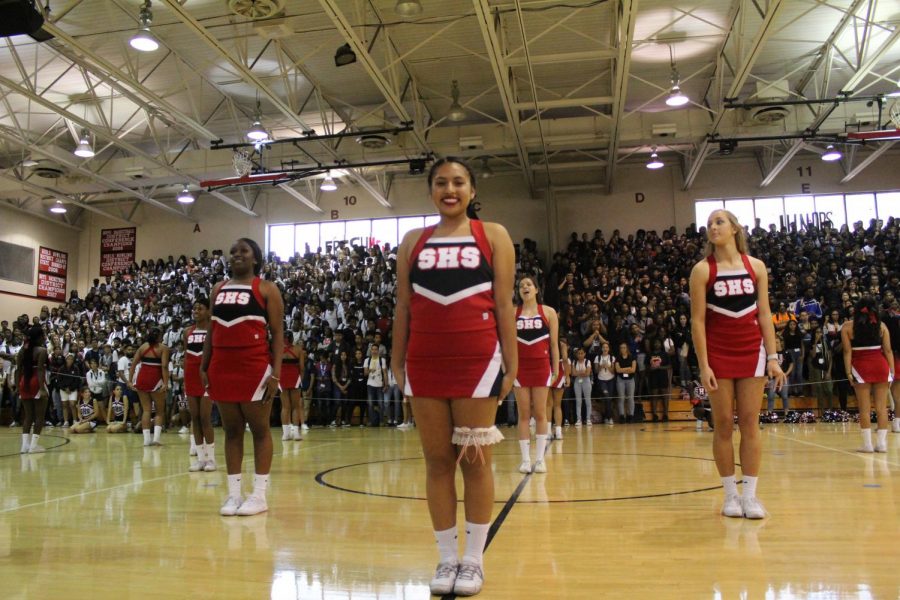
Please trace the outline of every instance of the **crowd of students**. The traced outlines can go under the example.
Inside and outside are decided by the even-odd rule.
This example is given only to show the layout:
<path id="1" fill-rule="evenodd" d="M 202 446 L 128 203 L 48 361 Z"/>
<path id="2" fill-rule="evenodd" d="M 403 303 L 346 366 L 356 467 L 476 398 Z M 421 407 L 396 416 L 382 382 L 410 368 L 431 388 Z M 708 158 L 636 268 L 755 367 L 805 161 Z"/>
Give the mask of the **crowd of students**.
<path id="1" fill-rule="evenodd" d="M 698 376 L 690 325 L 688 273 L 701 252 L 705 232 L 692 227 L 679 234 L 673 227 L 662 232 L 572 234 L 565 248 L 554 254 L 546 271 L 532 240 L 516 246 L 517 275 L 531 277 L 543 291 L 542 302 L 558 310 L 561 337 L 567 345 L 569 370 L 563 420 L 573 425 L 632 420 L 643 398 L 653 420 L 668 420 L 668 400 L 675 385 L 688 392 Z M 0 322 L 0 358 L 3 402 L 22 420 L 13 379 L 14 357 L 24 342 L 28 325 L 40 324 L 46 333 L 49 404 L 45 421 L 62 428 L 85 422 L 77 431 L 93 430 L 97 423 L 122 424 L 113 429 L 127 431 L 140 414 L 140 402 L 128 382 L 130 362 L 152 325 L 161 328 L 161 342 L 171 349 L 171 384 L 167 394 L 166 421 L 169 426 L 188 426 L 182 379 L 184 357 L 183 332 L 190 324 L 193 299 L 207 297 L 214 284 L 227 278 L 227 267 L 221 251 L 203 251 L 196 257 L 172 257 L 135 264 L 125 273 L 96 280 L 83 295 L 73 291 L 68 303 Z M 332 249 L 282 260 L 270 254 L 260 276 L 275 283 L 284 297 L 287 343 L 306 355 L 298 415 L 304 429 L 310 424 L 325 426 L 410 426 L 413 420 L 391 371 L 391 330 L 396 282 L 396 249 L 338 244 Z M 789 410 L 791 396 L 814 395 L 819 409 L 846 408 L 850 390 L 841 355 L 840 326 L 853 316 L 854 304 L 865 294 L 876 300 L 888 325 L 896 328 L 900 282 L 898 222 L 893 218 L 839 229 L 825 226 L 783 230 L 752 228 L 749 232 L 750 254 L 762 258 L 770 268 L 770 293 L 780 361 L 789 383 L 778 392 L 768 388 L 768 407 Z M 514 423 L 514 402 L 509 401 L 507 419 Z"/>

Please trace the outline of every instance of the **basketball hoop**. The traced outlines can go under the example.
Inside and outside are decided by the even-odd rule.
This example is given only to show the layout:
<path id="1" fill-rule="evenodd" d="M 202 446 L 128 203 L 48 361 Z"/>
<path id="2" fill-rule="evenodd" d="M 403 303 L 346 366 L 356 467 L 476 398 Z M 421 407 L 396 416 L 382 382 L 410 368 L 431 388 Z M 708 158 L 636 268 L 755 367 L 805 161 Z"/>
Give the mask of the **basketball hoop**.
<path id="1" fill-rule="evenodd" d="M 244 177 L 250 174 L 252 170 L 252 162 L 250 158 L 250 154 L 246 151 L 241 149 L 235 149 L 233 153 L 233 165 L 236 175 L 240 177 Z"/>
<path id="2" fill-rule="evenodd" d="M 895 100 L 892 104 L 889 110 L 889 115 L 892 122 L 896 129 L 900 129 L 900 100 Z"/>

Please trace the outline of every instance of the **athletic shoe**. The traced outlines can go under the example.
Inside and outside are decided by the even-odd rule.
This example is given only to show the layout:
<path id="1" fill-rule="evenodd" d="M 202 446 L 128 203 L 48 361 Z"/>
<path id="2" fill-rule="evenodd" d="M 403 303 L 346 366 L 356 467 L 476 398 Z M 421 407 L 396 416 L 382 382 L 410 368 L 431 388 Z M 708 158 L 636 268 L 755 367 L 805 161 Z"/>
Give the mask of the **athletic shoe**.
<path id="1" fill-rule="evenodd" d="M 744 510 L 743 512 L 741 497 L 735 494 L 728 494 L 726 497 L 720 513 L 726 517 L 739 518 L 744 517 Z"/>
<path id="2" fill-rule="evenodd" d="M 885 442 L 884 444 L 876 442 L 874 446 L 874 452 L 879 453 L 887 453 L 887 445 Z"/>
<path id="3" fill-rule="evenodd" d="M 333 421 L 327 426 L 330 428 L 336 428 L 337 426 L 335 421 Z"/>
<path id="4" fill-rule="evenodd" d="M 204 470 L 205 465 L 205 461 L 194 461 L 189 467 L 189 472 L 198 472 Z"/>
<path id="5" fill-rule="evenodd" d="M 209 460 L 204 462 L 203 471 L 206 472 L 213 472 L 217 470 L 217 466 L 215 460 L 213 459 L 214 460 Z"/>
<path id="6" fill-rule="evenodd" d="M 534 468 L 533 473 L 546 473 L 547 469 L 544 460 L 539 460 L 534 463 Z"/>
<path id="7" fill-rule="evenodd" d="M 301 441 L 302 437 L 301 436 L 301 431 L 299 427 L 293 427 L 292 430 L 292 434 L 291 439 L 295 441 Z"/>
<path id="8" fill-rule="evenodd" d="M 895 418 L 892 422 L 892 426 L 891 431 L 894 433 L 900 433 L 900 419 Z"/>
<path id="9" fill-rule="evenodd" d="M 283 426 L 283 427 L 282 441 L 287 441 L 291 439 L 291 430 L 290 426 Z"/>
<path id="10" fill-rule="evenodd" d="M 70 423 L 67 421 L 65 421 L 62 426 L 64 428 L 68 428 L 70 427 Z"/>
<path id="11" fill-rule="evenodd" d="M 475 562 L 464 558 L 460 564 L 452 591 L 459 596 L 470 596 L 478 594 L 481 590 L 483 585 L 483 574 L 482 567 Z"/>
<path id="12" fill-rule="evenodd" d="M 864 445 L 860 447 L 855 451 L 862 453 L 872 453 L 875 451 L 873 446 L 871 445 Z"/>
<path id="13" fill-rule="evenodd" d="M 349 428 L 351 425 L 349 423 L 345 423 L 340 426 L 343 428 Z"/>
<path id="14" fill-rule="evenodd" d="M 575 426 L 576 428 L 580 428 L 582 425 L 581 421 L 576 421 Z"/>
<path id="15" fill-rule="evenodd" d="M 762 519 L 766 517 L 767 513 L 760 501 L 755 497 L 743 497 L 741 500 L 741 504 L 744 517 L 748 519 Z"/>
<path id="16" fill-rule="evenodd" d="M 302 423 L 304 424 L 301 424 L 301 429 L 304 433 L 305 432 L 309 430 L 309 428 L 306 423 Z"/>
<path id="17" fill-rule="evenodd" d="M 592 427 L 593 424 L 591 420 L 587 420 L 586 422 L 586 426 L 588 427 Z"/>
<path id="18" fill-rule="evenodd" d="M 29 449 L 28 452 L 31 454 L 43 453 L 46 452 L 46 449 L 38 444 L 32 444 Z"/>
<path id="19" fill-rule="evenodd" d="M 152 446 L 162 446 L 162 445 L 161 441 L 157 440 L 152 440 L 149 445 Z"/>
<path id="20" fill-rule="evenodd" d="M 26 443 L 22 445 L 20 450 L 20 454 L 25 454 L 29 453 L 30 447 L 30 443 Z"/>
<path id="21" fill-rule="evenodd" d="M 19 423 L 14 420 L 9 424 L 9 428 L 14 428 L 19 426 Z"/>
<path id="22" fill-rule="evenodd" d="M 242 504 L 242 499 L 239 497 L 235 497 L 229 496 L 226 501 L 220 509 L 220 515 L 225 516 L 235 516 L 238 510 Z"/>
<path id="23" fill-rule="evenodd" d="M 189 454 L 190 456 L 195 457 L 198 455 L 196 445 L 192 445 L 190 449 Z"/>
<path id="24" fill-rule="evenodd" d="M 179 430 L 178 434 L 185 434 L 189 433 L 190 430 L 185 426 L 182 426 Z"/>
<path id="25" fill-rule="evenodd" d="M 457 562 L 440 562 L 437 567 L 435 574 L 430 583 L 430 590 L 431 594 L 440 596 L 448 594 L 454 591 L 454 584 L 456 580 L 459 566 Z"/>
<path id="26" fill-rule="evenodd" d="M 518 469 L 520 473 L 526 474 L 531 473 L 532 469 L 531 462 L 528 460 L 523 460 Z"/>
<path id="27" fill-rule="evenodd" d="M 240 505 L 236 512 L 237 516 L 252 516 L 264 512 L 268 510 L 266 499 L 262 497 L 254 495 L 251 495 Z"/>

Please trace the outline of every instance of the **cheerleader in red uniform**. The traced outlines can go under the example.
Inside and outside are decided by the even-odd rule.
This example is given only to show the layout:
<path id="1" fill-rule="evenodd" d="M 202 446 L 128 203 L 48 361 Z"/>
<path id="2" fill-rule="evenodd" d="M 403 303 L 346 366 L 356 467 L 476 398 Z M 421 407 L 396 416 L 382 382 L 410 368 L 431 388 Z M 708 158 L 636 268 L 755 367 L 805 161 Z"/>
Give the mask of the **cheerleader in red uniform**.
<path id="1" fill-rule="evenodd" d="M 858 451 L 867 453 L 887 451 L 888 416 L 887 411 L 887 397 L 889 386 L 894 379 L 895 367 L 894 355 L 892 351 L 890 334 L 885 324 L 881 321 L 875 300 L 868 296 L 863 296 L 856 305 L 853 320 L 844 323 L 841 330 L 844 363 L 855 392 L 859 408 L 859 420 L 863 442 Z M 877 439 L 873 447 L 871 424 L 871 401 L 874 394 L 877 422 Z"/>
<path id="2" fill-rule="evenodd" d="M 558 336 L 559 367 L 555 378 L 551 383 L 547 407 L 548 415 L 552 414 L 552 419 L 555 424 L 554 430 L 553 439 L 562 440 L 562 430 L 563 418 L 562 401 L 565 390 L 570 384 L 570 363 L 568 359 L 568 346 L 565 336 Z"/>
<path id="3" fill-rule="evenodd" d="M 696 264 L 691 273 L 690 284 L 692 332 L 702 383 L 709 392 L 715 425 L 713 453 L 725 492 L 722 514 L 729 517 L 764 518 L 767 514 L 755 493 L 761 458 L 761 444 L 758 419 L 766 374 L 775 380 L 776 390 L 784 385 L 785 376 L 779 365 L 775 351 L 775 335 L 768 299 L 768 275 L 763 261 L 747 256 L 746 234 L 734 215 L 726 210 L 716 210 L 710 215 L 707 225 L 707 258 Z M 732 439 L 735 398 L 741 435 L 740 451 L 743 480 L 742 494 L 738 496 Z"/>
<path id="4" fill-rule="evenodd" d="M 276 284 L 259 278 L 263 263 L 262 251 L 256 242 L 247 238 L 239 238 L 230 249 L 231 280 L 215 284 L 211 299 L 212 322 L 205 342 L 200 374 L 212 400 L 218 403 L 225 433 L 225 452 L 228 477 L 228 497 L 220 510 L 222 516 L 254 515 L 267 510 L 266 494 L 271 466 L 273 450 L 269 420 L 272 399 L 279 385 L 284 341 L 283 327 L 284 307 L 281 294 Z M 241 470 L 243 457 L 245 425 L 249 425 L 254 445 L 255 473 L 252 494 L 243 500 L 241 486 Z"/>
<path id="5" fill-rule="evenodd" d="M 148 332 L 143 343 L 137 350 L 131 363 L 129 378 L 130 386 L 137 391 L 142 410 L 141 419 L 144 442 L 144 446 L 161 446 L 161 435 L 165 419 L 165 401 L 169 383 L 169 348 L 160 342 L 161 332 L 158 327 L 152 327 Z M 151 410 L 155 404 L 156 414 L 151 438 Z"/>
<path id="6" fill-rule="evenodd" d="M 210 316 L 208 298 L 199 298 L 193 303 L 192 311 L 193 325 L 184 331 L 183 338 L 183 346 L 185 350 L 184 373 L 184 388 L 191 416 L 192 432 L 192 447 L 197 459 L 189 466 L 189 471 L 194 472 L 202 471 L 211 472 L 216 470 L 214 431 L 211 419 L 212 403 L 200 376 L 200 368 L 204 346 L 210 325 Z"/>
<path id="7" fill-rule="evenodd" d="M 281 388 L 281 418 L 283 433 L 282 440 L 301 441 L 302 407 L 300 389 L 302 382 L 302 374 L 305 370 L 306 354 L 302 345 L 293 343 L 293 333 L 285 329 L 284 336 L 284 347 L 283 351 L 280 390 Z"/>
<path id="8" fill-rule="evenodd" d="M 46 380 L 47 353 L 44 332 L 40 326 L 36 325 L 28 330 L 26 340 L 16 357 L 16 371 L 19 375 L 18 384 L 18 391 L 24 410 L 22 441 L 20 453 L 40 453 L 46 451 L 38 442 L 43 427 L 48 395 Z"/>
<path id="9" fill-rule="evenodd" d="M 475 178 L 470 168 L 458 159 L 446 158 L 436 161 L 427 176 L 431 197 L 441 217 L 438 225 L 408 232 L 397 253 L 397 301 L 394 320 L 392 369 L 399 387 L 410 397 L 426 463 L 426 495 L 441 561 L 429 586 L 433 594 L 473 595 L 479 592 L 483 584 L 482 556 L 489 529 L 494 497 L 491 445 L 503 440 L 494 424 L 497 398 L 504 398 L 512 389 L 517 370 L 515 315 L 512 301 L 515 270 L 513 245 L 506 230 L 498 224 L 481 222 L 467 211 L 475 196 Z M 463 559 L 458 559 L 456 516 L 457 500 L 455 481 L 457 463 L 461 463 L 465 490 L 466 539 Z"/>
<path id="10" fill-rule="evenodd" d="M 530 277 L 523 277 L 517 285 L 521 303 L 516 312 L 518 362 L 518 374 L 514 389 L 518 412 L 518 424 L 519 442 L 522 460 L 518 471 L 528 474 L 532 469 L 530 454 L 530 420 L 533 412 L 536 424 L 535 435 L 536 444 L 535 473 L 547 473 L 544 457 L 549 430 L 546 410 L 549 385 L 558 378 L 559 368 L 558 321 L 555 309 L 538 303 L 536 286 Z"/>

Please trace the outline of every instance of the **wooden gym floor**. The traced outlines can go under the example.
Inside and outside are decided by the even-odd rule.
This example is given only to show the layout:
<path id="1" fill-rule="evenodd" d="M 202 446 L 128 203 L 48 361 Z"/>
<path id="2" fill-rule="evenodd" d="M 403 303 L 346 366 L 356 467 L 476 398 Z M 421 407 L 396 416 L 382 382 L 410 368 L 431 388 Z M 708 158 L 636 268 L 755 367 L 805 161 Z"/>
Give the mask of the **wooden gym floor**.
<path id="1" fill-rule="evenodd" d="M 226 491 L 219 429 L 219 472 L 188 474 L 187 437 L 166 433 L 161 448 L 142 448 L 139 435 L 66 435 L 58 429 L 45 430 L 46 455 L 19 455 L 20 431 L 4 428 L 0 433 L 0 594 L 5 599 L 81 598 L 428 599 L 427 585 L 437 558 L 424 499 L 423 464 L 416 432 L 391 429 L 312 429 L 303 442 L 280 442 L 280 430 L 273 430 L 275 453 L 267 515 L 223 518 L 216 513 Z M 720 517 L 721 490 L 711 455 L 711 432 L 697 430 L 692 422 L 564 429 L 564 440 L 550 445 L 547 475 L 521 476 L 514 429 L 502 429 L 507 438 L 495 451 L 496 499 L 494 534 L 485 553 L 486 586 L 480 597 L 487 599 L 556 598 L 900 598 L 900 435 L 891 435 L 888 455 L 857 455 L 857 424 L 764 425 L 764 464 L 758 492 L 772 516 L 757 522 Z M 251 465 L 245 457 L 245 491 L 249 488 Z"/>

